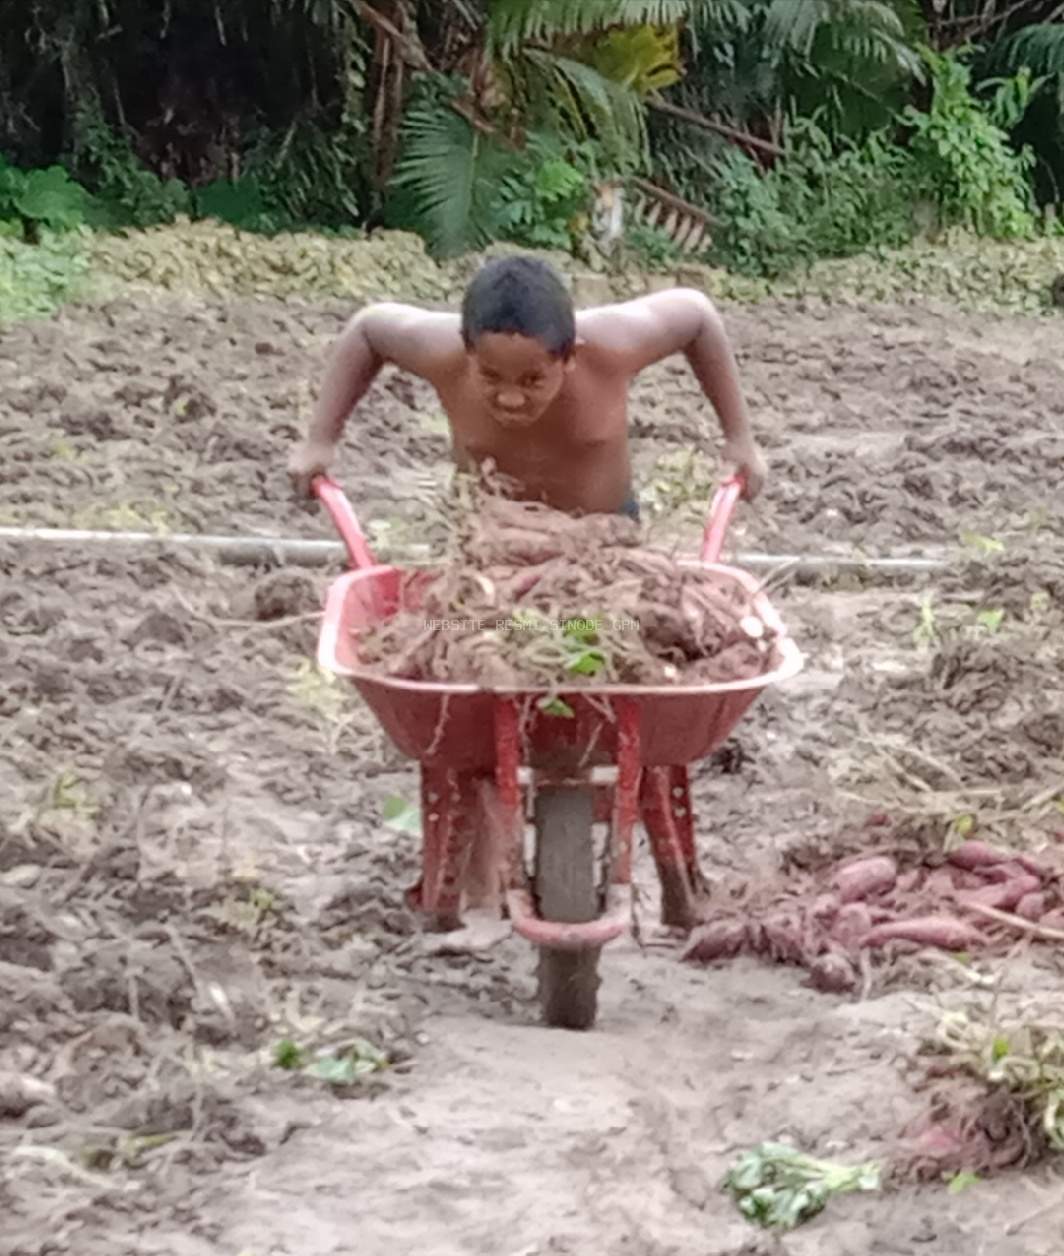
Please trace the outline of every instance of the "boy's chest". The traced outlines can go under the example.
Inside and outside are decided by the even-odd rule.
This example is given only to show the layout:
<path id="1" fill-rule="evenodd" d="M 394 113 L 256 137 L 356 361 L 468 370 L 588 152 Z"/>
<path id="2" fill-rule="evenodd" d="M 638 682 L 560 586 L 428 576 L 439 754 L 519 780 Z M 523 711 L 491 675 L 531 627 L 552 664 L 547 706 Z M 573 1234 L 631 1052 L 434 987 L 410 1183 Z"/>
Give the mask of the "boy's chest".
<path id="1" fill-rule="evenodd" d="M 598 448 L 624 440 L 627 430 L 627 394 L 625 388 L 595 388 L 575 380 L 536 421 L 526 426 L 510 428 L 500 424 L 483 398 L 472 389 L 457 388 L 440 393 L 457 445 L 475 458 L 492 457 L 513 451 L 532 461 L 554 461 L 560 457 L 586 455 Z"/>

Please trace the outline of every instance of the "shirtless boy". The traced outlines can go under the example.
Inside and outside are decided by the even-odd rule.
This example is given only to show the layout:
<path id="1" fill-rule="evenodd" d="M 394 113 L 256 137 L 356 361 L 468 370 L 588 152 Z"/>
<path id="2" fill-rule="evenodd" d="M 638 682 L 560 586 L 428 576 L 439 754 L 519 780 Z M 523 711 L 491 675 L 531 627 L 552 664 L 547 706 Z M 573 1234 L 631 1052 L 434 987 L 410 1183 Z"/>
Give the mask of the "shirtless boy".
<path id="1" fill-rule="evenodd" d="M 308 432 L 289 460 L 289 474 L 298 493 L 309 496 L 314 477 L 329 471 L 348 416 L 387 362 L 426 380 L 435 388 L 450 423 L 454 461 L 466 471 L 487 460 L 520 487 L 519 495 L 570 513 L 626 513 L 638 519 L 639 509 L 632 482 L 627 411 L 629 384 L 640 371 L 674 354 L 684 354 L 718 417 L 724 437 L 723 459 L 744 480 L 744 497 L 752 500 L 762 489 L 766 468 L 753 436 L 734 357 L 720 315 L 706 296 L 696 290 L 676 289 L 617 304 L 576 312 L 559 276 L 540 260 L 521 256 L 491 261 L 477 273 L 466 292 L 461 314 L 430 312 L 396 303 L 371 304 L 351 319 L 334 347 Z"/>
<path id="2" fill-rule="evenodd" d="M 435 389 L 450 422 L 454 461 L 467 471 L 487 460 L 519 487 L 516 494 L 571 513 L 624 513 L 639 518 L 629 455 L 627 403 L 630 381 L 643 369 L 674 354 L 684 353 L 721 422 L 726 462 L 743 477 L 745 498 L 752 499 L 762 488 L 766 469 L 753 437 L 734 358 L 719 313 L 702 293 L 682 288 L 615 305 L 576 312 L 558 275 L 537 259 L 517 257 L 490 262 L 472 279 L 460 314 L 428 312 L 400 304 L 375 304 L 352 318 L 334 348 L 308 432 L 289 460 L 289 473 L 299 494 L 309 495 L 314 477 L 329 471 L 347 418 L 386 362 L 426 379 Z M 701 879 L 692 850 L 686 885 L 673 892 L 664 881 L 664 922 L 691 927 Z M 493 852 L 480 846 L 466 884 L 469 895 L 492 905 L 498 886 Z M 644 772 L 644 787 L 671 801 L 675 791 L 669 768 Z"/>

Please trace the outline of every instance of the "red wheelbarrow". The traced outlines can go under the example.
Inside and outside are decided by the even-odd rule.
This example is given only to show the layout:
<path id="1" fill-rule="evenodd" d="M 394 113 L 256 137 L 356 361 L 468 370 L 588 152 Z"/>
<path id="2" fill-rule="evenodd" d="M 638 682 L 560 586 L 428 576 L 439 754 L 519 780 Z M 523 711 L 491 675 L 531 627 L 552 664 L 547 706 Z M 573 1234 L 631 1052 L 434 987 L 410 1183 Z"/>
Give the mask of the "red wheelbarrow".
<path id="1" fill-rule="evenodd" d="M 539 948 L 539 999 L 547 1025 L 585 1029 L 596 1021 L 600 949 L 629 929 L 632 916 L 632 850 L 635 825 L 643 821 L 662 887 L 662 922 L 687 929 L 697 922 L 700 885 L 687 767 L 716 751 L 764 689 L 798 674 L 803 658 L 753 576 L 717 561 L 742 482 L 728 480 L 716 495 L 706 526 L 700 563 L 748 592 L 756 612 L 775 633 L 769 670 L 756 678 L 723 683 L 660 687 L 597 685 L 562 692 L 563 714 L 539 692 L 489 690 L 463 685 L 384 678 L 359 664 L 358 632 L 398 610 L 403 570 L 375 563 L 350 504 L 336 483 L 320 476 L 314 486 L 346 546 L 353 569 L 329 588 L 317 659 L 324 671 L 351 680 L 397 748 L 421 765 L 422 876 L 406 897 L 432 930 L 457 930 L 479 852 L 504 852 L 501 889 L 513 929 Z"/>

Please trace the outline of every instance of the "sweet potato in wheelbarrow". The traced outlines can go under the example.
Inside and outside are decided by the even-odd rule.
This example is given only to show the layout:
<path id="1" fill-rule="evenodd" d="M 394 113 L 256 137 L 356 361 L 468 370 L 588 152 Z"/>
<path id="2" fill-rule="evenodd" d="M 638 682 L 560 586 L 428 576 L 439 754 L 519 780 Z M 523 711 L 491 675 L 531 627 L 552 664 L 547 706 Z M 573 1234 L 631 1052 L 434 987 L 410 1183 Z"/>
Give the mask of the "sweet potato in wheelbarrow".
<path id="1" fill-rule="evenodd" d="M 759 675 L 726 682 L 653 686 L 582 684 L 549 695 L 546 690 L 500 689 L 388 677 L 359 658 L 359 635 L 399 609 L 404 572 L 374 562 L 350 506 L 336 484 L 322 478 L 315 486 L 347 546 L 354 570 L 337 579 L 328 592 L 317 657 L 324 670 L 352 681 L 398 750 L 421 764 L 422 877 L 408 898 L 436 929 L 456 929 L 471 862 L 485 848 L 503 852 L 505 902 L 515 930 L 540 948 L 539 996 L 546 1024 L 588 1029 L 597 1015 L 598 959 L 602 946 L 627 931 L 631 913 L 631 853 L 635 821 L 645 824 L 662 886 L 664 922 L 688 929 L 696 922 L 699 885 L 687 768 L 722 745 L 751 704 L 770 686 L 793 678 L 804 666 L 800 652 L 756 580 L 746 572 L 716 562 L 741 485 L 731 481 L 716 495 L 700 559 L 687 562 L 741 588 L 769 633 L 767 668 Z M 603 855 L 596 855 L 595 821 L 609 827 Z M 531 869 L 525 858 L 526 815 L 534 835 Z"/>

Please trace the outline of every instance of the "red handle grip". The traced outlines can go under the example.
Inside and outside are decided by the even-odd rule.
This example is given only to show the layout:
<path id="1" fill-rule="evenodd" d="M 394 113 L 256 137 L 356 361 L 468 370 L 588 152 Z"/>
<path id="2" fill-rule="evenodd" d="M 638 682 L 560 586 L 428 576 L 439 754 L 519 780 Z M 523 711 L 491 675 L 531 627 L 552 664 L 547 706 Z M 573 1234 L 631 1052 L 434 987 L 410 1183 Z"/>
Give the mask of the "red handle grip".
<path id="1" fill-rule="evenodd" d="M 312 483 L 312 489 L 327 511 L 347 550 L 351 566 L 356 569 L 363 569 L 377 565 L 351 505 L 339 485 L 329 477 L 320 474 Z"/>
<path id="2" fill-rule="evenodd" d="M 703 537 L 701 560 L 705 563 L 718 563 L 723 546 L 725 535 L 733 513 L 743 491 L 744 483 L 741 476 L 737 475 L 724 481 L 715 495 L 711 505 Z"/>

